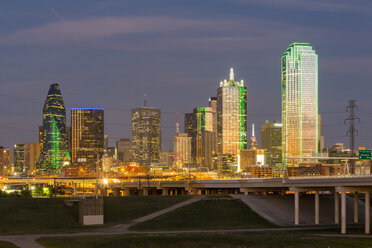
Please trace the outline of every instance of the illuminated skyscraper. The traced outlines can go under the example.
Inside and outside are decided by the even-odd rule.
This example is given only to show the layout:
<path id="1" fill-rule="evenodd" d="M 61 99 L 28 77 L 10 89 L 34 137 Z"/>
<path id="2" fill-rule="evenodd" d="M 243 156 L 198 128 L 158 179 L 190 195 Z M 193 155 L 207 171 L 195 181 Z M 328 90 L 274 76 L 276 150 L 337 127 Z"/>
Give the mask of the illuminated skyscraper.
<path id="1" fill-rule="evenodd" d="M 266 157 L 267 165 L 271 166 L 275 166 L 278 170 L 282 168 L 282 124 L 275 121 L 271 123 L 267 120 L 266 120 L 265 124 L 261 126 L 261 131 L 262 149 L 266 149 Z"/>
<path id="2" fill-rule="evenodd" d="M 148 166 L 152 163 L 158 163 L 160 158 L 160 153 L 162 148 L 161 125 L 161 113 L 160 109 L 149 107 L 145 106 L 138 108 L 132 110 L 132 142 L 133 148 L 134 162 L 138 163 L 142 166 Z"/>
<path id="3" fill-rule="evenodd" d="M 0 176 L 6 176 L 11 175 L 12 171 L 12 153 L 11 149 L 7 149 L 1 146 L 0 147 Z"/>
<path id="4" fill-rule="evenodd" d="M 22 175 L 25 171 L 24 164 L 25 160 L 24 153 L 25 149 L 25 145 L 23 144 L 16 144 L 13 149 L 14 167 L 14 173 L 17 175 Z"/>
<path id="5" fill-rule="evenodd" d="M 59 174 L 63 165 L 68 164 L 70 160 L 70 156 L 67 150 L 66 139 L 66 115 L 65 108 L 59 85 L 57 84 L 52 84 L 50 86 L 43 110 L 43 148 L 37 163 L 37 169 L 39 174 Z"/>
<path id="6" fill-rule="evenodd" d="M 193 110 L 193 116 L 194 114 L 193 121 L 192 152 L 192 156 L 194 157 L 194 161 L 199 164 L 203 163 L 202 162 L 202 132 L 207 131 L 213 131 L 213 115 L 212 108 L 210 107 L 198 107 Z"/>
<path id="7" fill-rule="evenodd" d="M 228 156 L 228 161 L 239 161 L 236 158 L 240 150 L 247 149 L 247 89 L 244 85 L 243 79 L 239 82 L 235 81 L 233 69 L 231 67 L 229 80 L 220 81 L 220 86 L 217 91 L 217 137 L 218 153 L 222 156 Z"/>
<path id="8" fill-rule="evenodd" d="M 282 57 L 281 63 L 282 73 L 282 80 L 281 84 L 282 90 L 282 117 L 283 131 L 282 135 L 283 157 L 306 157 L 318 151 L 319 134 L 318 129 L 318 56 L 312 48 L 309 43 L 292 43 Z M 286 162 L 292 164 L 299 162 L 295 159 L 291 159 Z"/>
<path id="9" fill-rule="evenodd" d="M 191 137 L 190 137 L 185 133 L 177 133 L 174 137 L 174 163 L 178 166 L 183 166 L 183 165 L 191 163 Z"/>
<path id="10" fill-rule="evenodd" d="M 102 154 L 104 145 L 104 109 L 100 108 L 71 108 L 71 133 L 72 155 L 72 161 L 75 163 L 84 163 L 88 165 L 92 168 L 95 168 L 97 161 L 97 155 Z"/>
<path id="11" fill-rule="evenodd" d="M 40 144 L 38 143 L 31 142 L 27 144 L 25 144 L 24 148 L 25 172 L 26 175 L 30 175 L 35 174 L 35 166 L 38 158 L 40 154 Z"/>

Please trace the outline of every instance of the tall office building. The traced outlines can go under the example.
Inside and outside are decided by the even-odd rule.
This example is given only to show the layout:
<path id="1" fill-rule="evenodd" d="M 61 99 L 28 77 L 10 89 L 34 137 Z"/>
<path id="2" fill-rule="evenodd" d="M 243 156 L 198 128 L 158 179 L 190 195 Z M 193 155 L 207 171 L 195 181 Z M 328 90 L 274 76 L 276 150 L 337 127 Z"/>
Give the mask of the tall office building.
<path id="1" fill-rule="evenodd" d="M 40 147 L 39 143 L 29 142 L 31 143 L 25 144 L 24 149 L 24 162 L 25 174 L 28 175 L 32 175 L 36 173 L 35 170 L 35 166 L 38 158 L 40 154 Z"/>
<path id="2" fill-rule="evenodd" d="M 193 124 L 192 145 L 192 154 L 193 158 L 196 163 L 201 164 L 202 162 L 202 132 L 207 131 L 213 131 L 213 115 L 212 108 L 208 107 L 198 107 L 193 110 L 194 119 L 193 117 Z"/>
<path id="3" fill-rule="evenodd" d="M 118 160 L 124 163 L 124 165 L 129 165 L 130 162 L 133 162 L 134 158 L 133 157 L 133 148 L 132 141 L 128 138 L 123 138 L 116 142 L 117 154 L 117 156 Z"/>
<path id="4" fill-rule="evenodd" d="M 262 149 L 266 150 L 265 155 L 266 153 L 266 161 L 267 165 L 277 167 L 279 170 L 282 166 L 282 124 L 275 121 L 274 120 L 271 124 L 267 119 L 264 124 L 261 127 L 261 131 Z"/>
<path id="5" fill-rule="evenodd" d="M 162 149 L 161 124 L 161 113 L 160 109 L 153 108 L 151 107 L 147 107 L 145 102 L 145 106 L 134 109 L 132 109 L 132 140 L 133 148 L 134 162 L 138 163 L 142 166 L 148 167 L 152 163 L 158 163 L 160 158 L 160 153 Z"/>
<path id="6" fill-rule="evenodd" d="M 206 168 L 209 170 L 213 170 L 217 169 L 216 160 L 217 156 L 217 152 L 216 147 L 217 149 L 217 137 L 216 132 L 206 131 L 202 131 L 201 136 L 201 163 L 202 167 Z"/>
<path id="7" fill-rule="evenodd" d="M 71 108 L 71 127 L 72 161 L 75 163 L 84 163 L 94 169 L 97 164 L 98 160 L 98 156 L 103 153 L 104 143 L 104 109 L 100 108 Z"/>
<path id="8" fill-rule="evenodd" d="M 191 158 L 191 137 L 190 137 L 185 133 L 177 133 L 174 137 L 174 150 L 173 148 L 174 154 L 174 162 L 176 166 L 178 166 L 182 167 L 183 165 L 191 163 L 192 159 Z"/>
<path id="9" fill-rule="evenodd" d="M 309 43 L 292 43 L 282 57 L 281 61 L 282 75 L 282 80 L 281 84 L 282 90 L 282 111 L 283 137 L 282 141 L 283 151 L 283 158 L 289 164 L 299 163 L 300 159 L 285 159 L 288 157 L 308 157 L 318 152 L 319 133 L 318 130 L 318 56 L 312 48 Z"/>
<path id="10" fill-rule="evenodd" d="M 220 81 L 220 86 L 217 91 L 217 138 L 218 152 L 222 157 L 222 161 L 238 161 L 237 157 L 240 150 L 247 149 L 247 89 L 244 85 L 243 79 L 239 82 L 235 81 L 233 69 L 231 67 L 229 80 Z M 228 158 L 223 159 L 224 155 Z"/>
<path id="11" fill-rule="evenodd" d="M 212 116 L 213 120 L 213 129 L 212 131 L 216 133 L 217 133 L 217 97 L 210 97 L 209 100 L 209 107 L 211 108 L 213 117 Z"/>
<path id="12" fill-rule="evenodd" d="M 0 146 L 0 176 L 4 177 L 12 174 L 12 153 L 11 149 L 3 148 L 5 147 Z"/>
<path id="13" fill-rule="evenodd" d="M 24 149 L 25 145 L 23 144 L 15 144 L 13 150 L 14 168 L 14 173 L 17 175 L 21 175 L 25 172 L 24 163 L 25 162 L 24 155 Z"/>
<path id="14" fill-rule="evenodd" d="M 70 155 L 67 150 L 66 139 L 66 115 L 65 108 L 59 85 L 57 84 L 52 84 L 50 86 L 43 110 L 43 148 L 37 163 L 37 169 L 39 174 L 59 174 L 63 166 L 70 163 Z"/>

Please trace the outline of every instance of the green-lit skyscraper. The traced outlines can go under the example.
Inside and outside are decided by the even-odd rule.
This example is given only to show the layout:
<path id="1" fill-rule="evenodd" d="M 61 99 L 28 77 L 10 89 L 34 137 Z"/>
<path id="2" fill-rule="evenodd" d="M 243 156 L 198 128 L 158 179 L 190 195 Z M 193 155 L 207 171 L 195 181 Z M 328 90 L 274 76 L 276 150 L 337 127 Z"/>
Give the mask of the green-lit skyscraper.
<path id="1" fill-rule="evenodd" d="M 228 156 L 230 161 L 232 157 L 238 163 L 237 157 L 241 151 L 239 150 L 247 149 L 247 89 L 244 85 L 243 80 L 239 81 L 235 81 L 233 69 L 231 67 L 229 80 L 220 81 L 220 86 L 217 91 L 217 140 L 218 152 L 220 156 Z"/>
<path id="2" fill-rule="evenodd" d="M 282 91 L 282 136 L 283 158 L 294 157 L 307 157 L 318 151 L 318 76 L 318 56 L 309 43 L 292 43 L 282 57 L 281 61 L 282 77 L 281 87 Z M 297 163 L 300 160 L 294 159 L 289 159 L 286 163 L 291 164 Z"/>
<path id="3" fill-rule="evenodd" d="M 38 174 L 59 174 L 62 167 L 70 162 L 70 156 L 67 150 L 66 139 L 66 115 L 65 108 L 59 85 L 57 84 L 52 84 L 50 86 L 43 110 L 43 149 L 37 163 L 37 170 Z"/>

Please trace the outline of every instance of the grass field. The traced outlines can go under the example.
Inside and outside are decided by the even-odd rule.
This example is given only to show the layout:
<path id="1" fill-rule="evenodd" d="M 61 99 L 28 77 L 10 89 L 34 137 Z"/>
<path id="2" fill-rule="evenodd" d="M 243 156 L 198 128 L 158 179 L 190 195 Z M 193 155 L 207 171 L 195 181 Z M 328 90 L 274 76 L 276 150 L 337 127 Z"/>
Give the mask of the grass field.
<path id="1" fill-rule="evenodd" d="M 336 248 L 363 248 L 372 247 L 372 240 L 368 239 L 317 237 L 300 233 L 273 233 L 257 234 L 240 233 L 238 234 L 182 234 L 132 235 L 83 237 L 72 237 L 42 238 L 37 241 L 48 248 L 119 248 L 143 248 L 147 247 L 158 248 L 177 248 L 196 247 L 237 248 L 252 247 L 267 248 L 271 247 L 282 248 Z"/>
<path id="2" fill-rule="evenodd" d="M 67 233 L 91 230 L 98 227 L 85 227 L 78 224 L 78 206 L 67 207 L 62 199 L 49 199 L 15 198 L 0 198 L 0 234 L 24 234 L 47 233 Z M 105 220 L 106 225 L 111 225 L 131 220 L 148 214 L 165 208 L 188 199 L 188 196 L 139 196 L 135 197 L 111 198 L 105 198 L 104 204 Z"/>
<path id="3" fill-rule="evenodd" d="M 0 241 L 0 248 L 18 248 L 18 246 L 14 245 L 11 243 L 4 241 Z"/>
<path id="4" fill-rule="evenodd" d="M 259 216 L 240 200 L 234 199 L 228 199 L 211 198 L 199 201 L 189 205 L 180 208 L 143 223 L 140 223 L 131 227 L 130 230 L 142 231 L 173 230 L 183 230 L 228 229 L 261 228 L 266 228 L 275 227 L 275 226 Z"/>

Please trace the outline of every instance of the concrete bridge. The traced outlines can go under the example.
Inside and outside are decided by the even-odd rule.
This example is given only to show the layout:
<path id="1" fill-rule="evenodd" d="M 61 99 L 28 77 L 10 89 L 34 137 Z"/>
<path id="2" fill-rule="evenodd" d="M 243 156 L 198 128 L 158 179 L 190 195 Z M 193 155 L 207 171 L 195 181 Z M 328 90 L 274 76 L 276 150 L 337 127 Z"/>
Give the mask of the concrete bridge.
<path id="1" fill-rule="evenodd" d="M 281 195 L 290 194 L 294 194 L 294 224 L 299 225 L 301 221 L 300 218 L 300 200 L 301 194 L 310 194 L 314 195 L 314 224 L 319 224 L 319 194 L 333 195 L 334 199 L 334 223 L 339 224 L 341 218 L 341 233 L 346 233 L 346 201 L 347 193 L 352 194 L 354 199 L 354 223 L 359 223 L 358 207 L 359 195 L 365 194 L 365 233 L 370 234 L 370 193 L 372 190 L 372 175 L 345 175 L 343 176 L 332 176 L 277 178 L 247 179 L 211 180 L 164 181 L 147 180 L 127 181 L 118 179 L 76 178 L 50 178 L 14 179 L 0 180 L 0 184 L 28 184 L 47 183 L 73 185 L 75 194 L 76 185 L 82 182 L 84 187 L 84 180 L 98 194 L 106 196 L 111 193 L 115 196 L 123 195 L 127 196 L 134 195 L 173 195 L 186 194 L 197 195 L 220 194 L 277 194 Z"/>

